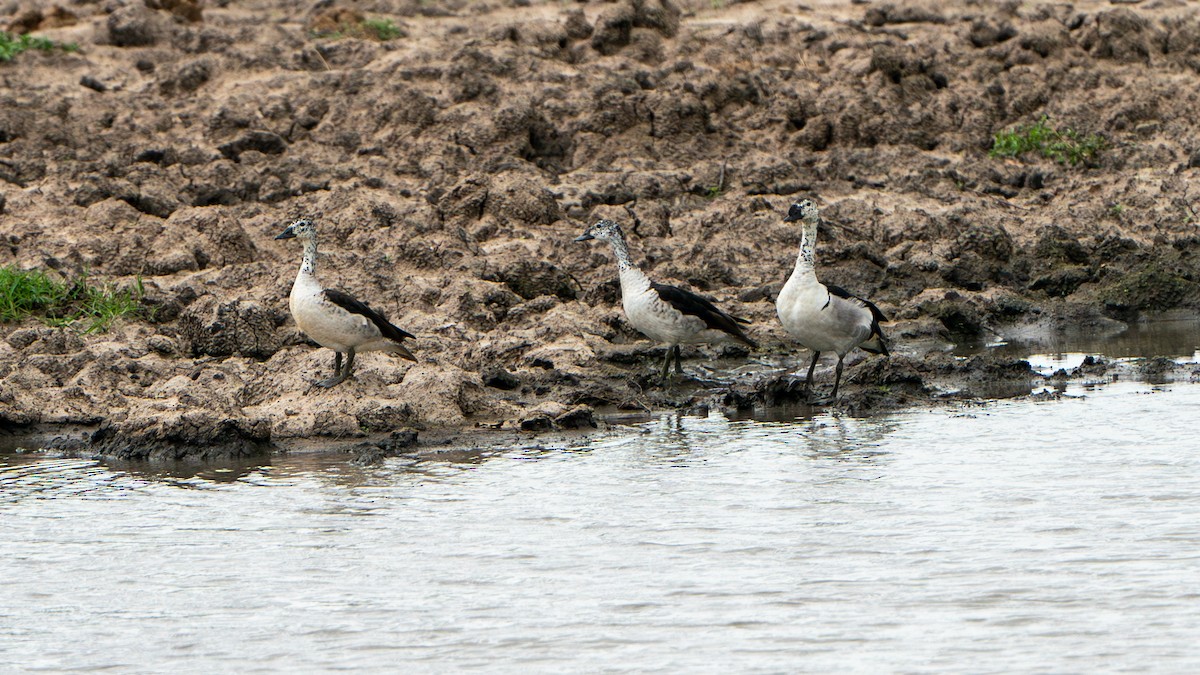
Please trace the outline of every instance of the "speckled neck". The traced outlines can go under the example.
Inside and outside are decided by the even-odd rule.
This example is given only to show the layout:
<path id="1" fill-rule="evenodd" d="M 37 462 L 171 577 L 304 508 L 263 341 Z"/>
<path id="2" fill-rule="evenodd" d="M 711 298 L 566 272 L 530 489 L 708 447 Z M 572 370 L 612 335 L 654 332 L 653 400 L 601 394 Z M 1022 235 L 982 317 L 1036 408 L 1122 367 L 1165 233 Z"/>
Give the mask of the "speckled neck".
<path id="1" fill-rule="evenodd" d="M 304 239 L 304 252 L 301 266 L 300 273 L 305 274 L 315 275 L 317 253 L 318 245 L 315 237 Z"/>
<path id="2" fill-rule="evenodd" d="M 623 237 L 609 240 L 617 262 L 623 293 L 634 293 L 649 288 L 650 281 L 641 270 L 632 263 L 627 244 Z"/>
<path id="3" fill-rule="evenodd" d="M 800 249 L 793 277 L 810 277 L 815 281 L 815 247 L 817 235 L 818 221 L 816 217 L 804 218 L 802 229 Z"/>

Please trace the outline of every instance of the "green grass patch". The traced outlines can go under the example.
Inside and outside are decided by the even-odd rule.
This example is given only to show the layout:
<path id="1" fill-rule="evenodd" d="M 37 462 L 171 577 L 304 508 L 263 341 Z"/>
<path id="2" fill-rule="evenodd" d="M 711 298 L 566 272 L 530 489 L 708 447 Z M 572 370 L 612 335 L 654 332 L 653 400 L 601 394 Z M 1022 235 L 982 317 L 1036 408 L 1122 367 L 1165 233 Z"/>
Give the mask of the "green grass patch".
<path id="1" fill-rule="evenodd" d="M 1039 121 L 1032 125 L 1018 127 L 996 133 L 989 156 L 994 157 L 1017 157 L 1026 153 L 1034 153 L 1061 163 L 1073 166 L 1089 160 L 1106 147 L 1105 139 L 1101 136 L 1094 134 L 1083 135 L 1071 128 L 1060 130 L 1049 126 L 1049 116 L 1043 115 Z"/>
<path id="2" fill-rule="evenodd" d="M 394 22 L 389 19 L 369 19 L 363 21 L 361 25 L 364 31 L 369 34 L 373 34 L 374 38 L 380 41 L 389 41 L 403 36 L 403 32 Z"/>
<path id="3" fill-rule="evenodd" d="M 40 270 L 23 270 L 6 266 L 0 268 L 0 322 L 13 322 L 34 316 L 48 325 L 75 328 L 85 333 L 105 332 L 119 318 L 138 314 L 142 307 L 141 301 L 144 296 L 144 287 L 139 276 L 131 286 L 121 288 L 111 284 L 93 284 L 86 275 L 72 281 L 61 281 Z"/>
<path id="4" fill-rule="evenodd" d="M 312 36 L 318 38 L 332 39 L 355 38 L 373 40 L 383 42 L 392 40 L 406 36 L 405 32 L 390 19 L 366 19 L 357 23 L 341 23 L 336 30 L 328 31 L 314 31 Z"/>
<path id="5" fill-rule="evenodd" d="M 45 38 L 33 36 L 27 34 L 17 35 L 6 32 L 0 30 L 0 61 L 10 61 L 16 56 L 28 50 L 51 51 L 58 49 L 67 52 L 74 52 L 80 48 L 74 43 L 57 43 Z"/>

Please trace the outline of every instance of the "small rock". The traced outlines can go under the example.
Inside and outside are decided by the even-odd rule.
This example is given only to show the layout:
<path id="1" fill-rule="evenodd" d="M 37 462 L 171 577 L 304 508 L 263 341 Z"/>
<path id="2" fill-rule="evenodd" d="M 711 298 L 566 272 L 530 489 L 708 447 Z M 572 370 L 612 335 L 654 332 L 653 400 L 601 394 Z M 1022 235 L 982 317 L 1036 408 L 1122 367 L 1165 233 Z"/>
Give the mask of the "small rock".
<path id="1" fill-rule="evenodd" d="M 538 413 L 521 419 L 519 423 L 520 430 L 533 432 L 550 431 L 553 427 L 553 420 L 547 415 L 543 413 Z"/>
<path id="2" fill-rule="evenodd" d="M 159 85 L 160 93 L 169 96 L 179 93 L 186 93 L 195 91 L 212 78 L 214 67 L 208 59 L 199 59 L 184 64 L 171 75 L 165 78 Z"/>
<path id="3" fill-rule="evenodd" d="M 614 54 L 630 44 L 635 15 L 632 7 L 624 3 L 604 9 L 597 18 L 592 36 L 591 47 L 601 54 L 608 55 Z"/>
<path id="4" fill-rule="evenodd" d="M 503 368 L 498 366 L 494 366 L 486 369 L 482 373 L 482 381 L 486 386 L 503 390 L 512 390 L 520 386 L 520 379 L 515 375 Z"/>
<path id="5" fill-rule="evenodd" d="M 153 9 L 158 9 L 168 11 L 175 16 L 194 23 L 202 21 L 202 9 L 200 0 L 145 0 L 147 6 Z"/>
<path id="6" fill-rule="evenodd" d="M 39 329 L 27 328 L 16 330 L 9 334 L 7 340 L 10 345 L 18 350 L 23 350 L 40 338 Z"/>
<path id="7" fill-rule="evenodd" d="M 587 22 L 586 18 L 582 9 L 571 9 L 564 13 L 564 27 L 569 38 L 576 40 L 586 39 L 592 35 L 593 31 L 593 26 Z"/>
<path id="8" fill-rule="evenodd" d="M 596 428 L 597 424 L 594 418 L 594 411 L 590 406 L 584 405 L 578 405 L 570 410 L 554 418 L 554 424 L 557 428 L 564 429 L 577 429 L 585 427 Z"/>
<path id="9" fill-rule="evenodd" d="M 106 23 L 111 43 L 118 47 L 132 47 L 147 46 L 155 44 L 163 33 L 163 27 L 154 13 L 143 5 L 130 4 L 118 8 L 113 13 L 109 15 Z"/>
<path id="10" fill-rule="evenodd" d="M 107 86 L 91 75 L 85 75 L 81 77 L 80 84 L 85 87 L 98 92 L 103 92 L 107 91 Z"/>
<path id="11" fill-rule="evenodd" d="M 155 335 L 150 337 L 147 342 L 148 346 L 157 353 L 167 356 L 172 356 L 178 353 L 178 346 L 172 338 L 162 335 Z"/>
<path id="12" fill-rule="evenodd" d="M 234 141 L 219 146 L 218 150 L 227 158 L 236 162 L 242 152 L 251 150 L 267 154 L 281 154 L 287 150 L 287 142 L 277 134 L 267 131 L 252 131 L 245 134 Z"/>
<path id="13" fill-rule="evenodd" d="M 738 300 L 744 303 L 762 301 L 773 301 L 778 294 L 781 285 L 774 283 L 769 283 L 741 292 L 738 297 Z"/>

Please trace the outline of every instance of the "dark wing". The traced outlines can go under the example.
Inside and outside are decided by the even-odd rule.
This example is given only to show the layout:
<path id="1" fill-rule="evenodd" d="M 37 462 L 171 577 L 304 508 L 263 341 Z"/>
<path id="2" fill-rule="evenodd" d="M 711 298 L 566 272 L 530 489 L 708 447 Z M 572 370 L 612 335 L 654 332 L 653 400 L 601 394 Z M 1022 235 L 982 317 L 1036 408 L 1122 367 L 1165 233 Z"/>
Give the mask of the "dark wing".
<path id="1" fill-rule="evenodd" d="M 748 320 L 730 315 L 716 307 L 711 301 L 690 291 L 669 285 L 651 282 L 651 288 L 658 294 L 659 298 L 683 314 L 697 317 L 704 321 L 708 328 L 722 331 L 753 348 L 757 347 L 756 343 L 746 335 L 739 324 L 750 324 Z"/>
<path id="2" fill-rule="evenodd" d="M 870 352 L 885 355 L 889 354 L 885 337 L 879 324 L 888 320 L 879 308 L 870 301 L 855 295 L 840 287 L 826 284 L 829 294 L 845 299 L 856 301 L 860 303 L 869 310 L 872 316 L 871 333 L 869 338 L 859 346 L 863 349 Z"/>
<path id="3" fill-rule="evenodd" d="M 366 304 L 356 299 L 347 293 L 336 289 L 327 289 L 323 291 L 326 299 L 349 312 L 364 316 L 378 327 L 383 337 L 398 343 L 407 338 L 414 338 L 414 336 L 390 323 L 385 316 L 371 308 Z"/>
<path id="4" fill-rule="evenodd" d="M 833 285 L 825 284 L 829 293 L 840 298 L 857 300 L 863 304 L 871 313 L 875 323 L 884 322 L 889 321 L 879 308 L 873 303 L 866 299 L 851 293 L 843 288 Z"/>

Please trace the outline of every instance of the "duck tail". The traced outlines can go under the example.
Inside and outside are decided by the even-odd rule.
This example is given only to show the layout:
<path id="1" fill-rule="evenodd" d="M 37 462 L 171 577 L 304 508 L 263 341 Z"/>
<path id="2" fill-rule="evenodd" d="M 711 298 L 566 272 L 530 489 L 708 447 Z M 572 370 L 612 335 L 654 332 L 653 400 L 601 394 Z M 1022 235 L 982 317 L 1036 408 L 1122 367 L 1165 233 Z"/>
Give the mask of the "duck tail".
<path id="1" fill-rule="evenodd" d="M 388 353 L 397 355 L 404 359 L 415 362 L 419 361 L 411 352 L 410 350 L 401 343 L 389 340 L 387 348 L 384 350 Z"/>
<path id="2" fill-rule="evenodd" d="M 876 330 L 872 332 L 868 339 L 859 345 L 864 351 L 875 354 L 880 354 L 884 356 L 890 356 L 886 340 L 880 329 L 876 325 Z"/>

